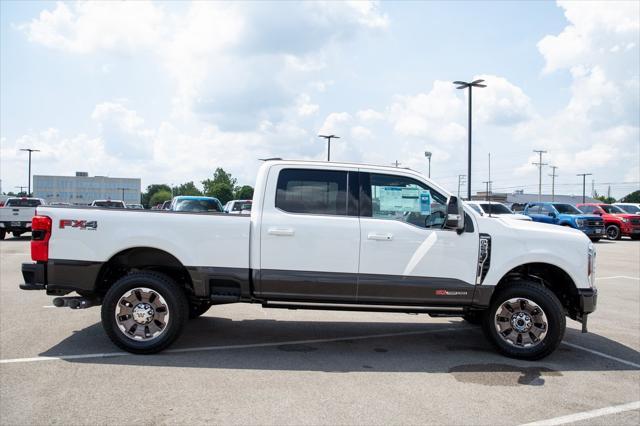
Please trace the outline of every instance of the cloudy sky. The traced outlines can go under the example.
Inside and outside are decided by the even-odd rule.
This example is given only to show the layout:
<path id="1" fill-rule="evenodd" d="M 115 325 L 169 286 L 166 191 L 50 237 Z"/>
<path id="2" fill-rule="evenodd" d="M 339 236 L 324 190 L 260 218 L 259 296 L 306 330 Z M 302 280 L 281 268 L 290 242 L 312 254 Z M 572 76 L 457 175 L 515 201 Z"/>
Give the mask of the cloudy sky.
<path id="1" fill-rule="evenodd" d="M 10 191 L 27 182 L 25 146 L 42 150 L 33 157 L 33 173 L 71 175 L 78 170 L 94 175 L 142 178 L 143 185 L 204 180 L 219 166 L 231 171 L 243 183 L 252 184 L 261 157 L 325 159 L 327 146 L 316 134 L 330 131 L 342 137 L 332 145 L 332 159 L 381 164 L 399 163 L 426 173 L 425 149 L 433 152 L 432 176 L 455 193 L 458 175 L 466 172 L 466 95 L 450 81 L 483 78 L 489 87 L 474 92 L 474 193 L 487 179 L 487 155 L 491 152 L 493 191 L 510 192 L 518 188 L 537 193 L 536 148 L 549 151 L 542 160 L 558 167 L 557 192 L 582 193 L 576 173 L 592 172 L 597 190 L 619 197 L 640 187 L 640 3 L 635 1 L 609 2 L 372 2 L 235 3 L 205 2 L 4 2 L 0 3 L 0 119 L 2 191 Z M 543 169 L 543 192 L 550 192 L 550 168 Z"/>

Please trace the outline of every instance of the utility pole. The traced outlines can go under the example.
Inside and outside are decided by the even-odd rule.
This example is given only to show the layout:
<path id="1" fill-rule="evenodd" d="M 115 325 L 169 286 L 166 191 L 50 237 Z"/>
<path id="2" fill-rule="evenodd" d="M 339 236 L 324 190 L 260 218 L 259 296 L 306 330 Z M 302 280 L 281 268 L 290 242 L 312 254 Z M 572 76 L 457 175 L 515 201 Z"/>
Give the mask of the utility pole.
<path id="1" fill-rule="evenodd" d="M 538 166 L 539 168 L 539 187 L 538 198 L 538 202 L 541 202 L 541 182 L 542 170 L 542 166 L 547 165 L 547 163 L 543 163 L 542 160 L 542 155 L 548 151 L 540 150 L 535 150 L 532 152 L 538 153 L 539 155 L 539 162 L 535 163 L 537 162 L 531 163 Z"/>
<path id="2" fill-rule="evenodd" d="M 553 172 L 549 176 L 553 177 L 552 178 L 552 202 L 555 201 L 555 186 L 554 188 L 555 183 L 555 179 L 558 175 L 555 172 L 555 170 L 559 167 L 555 166 L 550 166 L 551 169 L 552 167 Z"/>
<path id="3" fill-rule="evenodd" d="M 26 149 L 20 149 L 20 151 L 24 151 L 29 152 L 28 169 L 28 194 L 26 195 L 30 196 L 31 194 L 31 157 L 33 152 L 40 152 L 40 150 L 28 148 Z"/>
<path id="4" fill-rule="evenodd" d="M 592 179 L 591 186 L 591 197 L 594 198 L 595 198 L 595 179 Z"/>
<path id="5" fill-rule="evenodd" d="M 393 163 L 390 164 L 394 165 L 396 168 L 399 167 L 400 164 L 398 160 L 397 160 Z"/>
<path id="6" fill-rule="evenodd" d="M 482 184 L 483 182 L 486 186 L 485 199 L 486 201 L 490 201 L 490 198 L 489 193 L 490 195 L 492 181 L 490 180 L 488 181 L 483 181 Z"/>
<path id="7" fill-rule="evenodd" d="M 128 190 L 128 188 L 120 187 L 122 188 L 117 188 L 117 189 L 122 191 L 122 197 L 121 199 L 124 203 L 125 195 L 125 190 Z"/>
<path id="8" fill-rule="evenodd" d="M 331 134 L 333 135 L 318 135 L 318 137 L 324 138 L 326 139 L 328 144 L 327 147 L 327 160 L 329 163 L 330 159 L 330 149 L 331 139 L 338 139 L 341 137 Z"/>
<path id="9" fill-rule="evenodd" d="M 582 195 L 582 203 L 585 203 L 585 192 L 586 176 L 590 176 L 593 174 L 591 173 L 581 173 L 583 174 L 578 174 L 575 176 L 582 176 L 583 184 L 582 183 L 583 188 Z"/>
<path id="10" fill-rule="evenodd" d="M 466 175 L 462 174 L 460 175 L 458 175 L 458 189 L 457 194 L 459 199 L 460 197 L 460 188 L 462 183 L 465 183 L 466 179 Z"/>
<path id="11" fill-rule="evenodd" d="M 452 83 L 458 85 L 457 89 L 469 89 L 468 95 L 468 149 L 467 192 L 468 200 L 471 200 L 471 171 L 472 149 L 472 144 L 471 146 L 472 138 L 472 87 L 482 88 L 486 87 L 486 84 L 480 84 L 484 82 L 484 80 L 480 79 L 471 82 L 471 83 L 460 81 L 455 81 Z"/>
<path id="12" fill-rule="evenodd" d="M 24 193 L 24 188 L 27 188 L 24 186 L 17 186 L 15 187 L 20 189 L 19 195 L 20 194 Z"/>

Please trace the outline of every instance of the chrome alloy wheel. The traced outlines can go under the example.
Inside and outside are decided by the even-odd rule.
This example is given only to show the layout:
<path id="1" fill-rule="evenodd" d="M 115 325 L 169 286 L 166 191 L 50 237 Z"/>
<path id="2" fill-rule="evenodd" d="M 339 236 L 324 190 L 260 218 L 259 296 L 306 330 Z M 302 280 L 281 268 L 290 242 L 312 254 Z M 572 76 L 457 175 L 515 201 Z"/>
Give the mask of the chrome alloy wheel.
<path id="1" fill-rule="evenodd" d="M 142 287 L 131 289 L 121 296 L 115 310 L 115 317 L 118 327 L 123 334 L 131 339 L 139 341 L 148 341 L 156 338 L 162 334 L 166 328 L 170 317 L 168 305 L 163 297 L 158 293 L 151 289 Z"/>
<path id="2" fill-rule="evenodd" d="M 543 341 L 548 331 L 548 320 L 542 308 L 530 300 L 525 298 L 512 298 L 502 303 L 496 312 L 494 319 L 495 328 L 499 336 L 508 343 L 517 347 L 525 347 L 529 348 L 537 345 Z"/>

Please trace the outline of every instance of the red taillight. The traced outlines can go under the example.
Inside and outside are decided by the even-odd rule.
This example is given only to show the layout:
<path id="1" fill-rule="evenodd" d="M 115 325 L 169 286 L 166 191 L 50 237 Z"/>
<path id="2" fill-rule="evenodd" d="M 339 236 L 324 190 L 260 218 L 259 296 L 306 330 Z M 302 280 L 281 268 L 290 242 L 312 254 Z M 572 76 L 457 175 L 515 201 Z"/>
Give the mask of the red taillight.
<path id="1" fill-rule="evenodd" d="M 51 218 L 44 216 L 34 216 L 32 219 L 32 225 L 31 256 L 33 261 L 41 261 L 45 262 L 49 260 L 48 251 L 48 245 L 51 234 L 52 224 Z"/>

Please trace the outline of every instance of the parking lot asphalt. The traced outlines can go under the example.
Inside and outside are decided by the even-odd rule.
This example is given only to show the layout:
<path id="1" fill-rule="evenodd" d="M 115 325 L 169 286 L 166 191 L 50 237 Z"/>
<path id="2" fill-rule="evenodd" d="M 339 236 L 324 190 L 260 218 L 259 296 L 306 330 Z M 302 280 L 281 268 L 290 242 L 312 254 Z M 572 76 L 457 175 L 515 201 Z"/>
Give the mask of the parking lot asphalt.
<path id="1" fill-rule="evenodd" d="M 554 418 L 557 424 L 640 424 L 640 241 L 603 241 L 597 244 L 598 309 L 589 319 L 589 334 L 580 334 L 580 324 L 569 320 L 564 342 L 554 354 L 540 361 L 528 362 L 506 358 L 496 353 L 483 336 L 481 330 L 456 318 L 431 318 L 425 315 L 263 309 L 257 305 L 237 304 L 214 307 L 202 317 L 190 322 L 181 338 L 166 352 L 148 356 L 124 354 L 107 339 L 100 324 L 100 308 L 77 310 L 51 307 L 51 298 L 44 293 L 19 291 L 21 262 L 30 261 L 28 238 L 0 241 L 0 424 L 13 424 L 331 424 L 522 424 Z"/>

